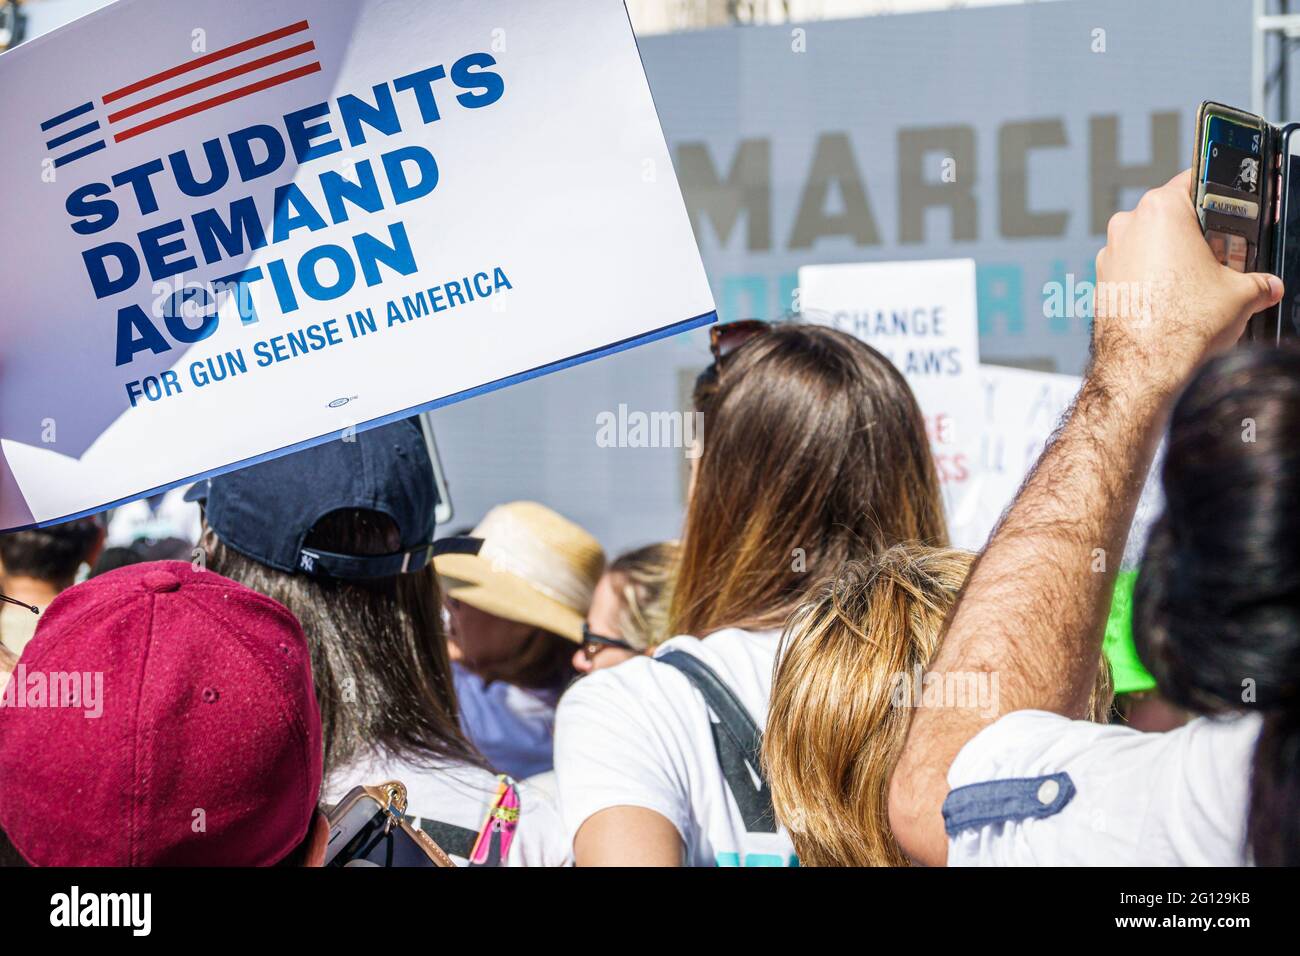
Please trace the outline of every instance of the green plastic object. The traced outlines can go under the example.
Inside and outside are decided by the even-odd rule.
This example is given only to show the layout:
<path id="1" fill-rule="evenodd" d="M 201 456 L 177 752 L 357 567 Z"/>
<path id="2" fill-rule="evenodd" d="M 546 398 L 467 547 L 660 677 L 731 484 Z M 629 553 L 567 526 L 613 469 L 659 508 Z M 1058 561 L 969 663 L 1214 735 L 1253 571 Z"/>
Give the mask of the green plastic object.
<path id="1" fill-rule="evenodd" d="M 1138 572 L 1134 570 L 1125 570 L 1118 573 L 1103 642 L 1103 652 L 1111 666 L 1115 694 L 1125 694 L 1153 690 L 1157 683 L 1141 662 L 1137 654 L 1132 635 L 1132 607 L 1134 590 Z"/>

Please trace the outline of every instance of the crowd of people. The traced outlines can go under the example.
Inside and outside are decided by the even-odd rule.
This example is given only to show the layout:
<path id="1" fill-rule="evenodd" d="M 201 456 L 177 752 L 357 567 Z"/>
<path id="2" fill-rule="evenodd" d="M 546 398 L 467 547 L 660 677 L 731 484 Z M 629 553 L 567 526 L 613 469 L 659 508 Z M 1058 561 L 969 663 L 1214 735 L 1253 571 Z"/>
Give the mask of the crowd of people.
<path id="1" fill-rule="evenodd" d="M 1289 490 L 1300 492 L 1300 349 L 1237 346 L 1246 318 L 1280 299 L 1280 282 L 1220 266 L 1199 231 L 1185 174 L 1113 218 L 1097 265 L 1098 283 L 1139 283 L 1151 291 L 1149 315 L 1112 314 L 1098 295 L 1090 364 L 1075 403 L 981 554 L 952 549 L 921 409 L 898 369 L 865 342 L 816 324 L 746 322 L 715 327 L 694 402 L 708 423 L 680 530 L 612 560 L 584 528 L 534 501 L 502 503 L 472 528 L 436 535 L 434 473 L 419 424 L 401 421 L 201 482 L 183 495 L 196 516 L 188 539 L 183 501 L 152 501 L 135 516 L 136 539 L 118 547 L 98 518 L 0 537 L 0 865 L 322 865 L 330 846 L 329 810 L 357 786 L 401 781 L 409 820 L 459 865 L 675 865 L 1300 864 L 1300 513 Z M 1118 561 L 1156 445 L 1167 435 L 1161 478 L 1166 502 L 1135 577 L 1115 583 Z"/>

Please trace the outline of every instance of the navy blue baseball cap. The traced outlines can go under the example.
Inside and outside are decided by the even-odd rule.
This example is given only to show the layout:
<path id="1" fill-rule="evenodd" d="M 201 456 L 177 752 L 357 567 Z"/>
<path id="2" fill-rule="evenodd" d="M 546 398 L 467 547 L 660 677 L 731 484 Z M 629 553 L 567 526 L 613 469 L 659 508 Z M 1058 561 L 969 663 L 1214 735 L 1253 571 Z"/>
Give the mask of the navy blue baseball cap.
<path id="1" fill-rule="evenodd" d="M 196 483 L 185 493 L 186 500 L 204 502 L 206 522 L 222 542 L 244 555 L 282 572 L 350 579 L 375 578 L 417 571 L 429 564 L 434 552 L 435 509 L 438 499 L 431 457 L 418 420 L 409 419 L 324 442 L 314 447 Z M 310 531 L 326 515 L 343 509 L 375 511 L 391 517 L 400 532 L 401 550 L 380 556 L 338 554 L 304 546 Z"/>

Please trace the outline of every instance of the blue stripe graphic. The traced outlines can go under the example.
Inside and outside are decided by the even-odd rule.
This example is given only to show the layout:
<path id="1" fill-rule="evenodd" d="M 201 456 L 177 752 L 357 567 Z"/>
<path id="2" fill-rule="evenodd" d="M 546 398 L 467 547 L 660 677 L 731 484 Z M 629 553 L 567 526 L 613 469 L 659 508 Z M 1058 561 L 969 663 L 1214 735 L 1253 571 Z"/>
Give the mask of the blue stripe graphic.
<path id="1" fill-rule="evenodd" d="M 98 121 L 94 121 L 89 124 L 59 136 L 46 143 L 46 149 L 55 149 L 87 134 L 95 131 L 99 129 L 100 125 Z"/>
<path id="2" fill-rule="evenodd" d="M 43 132 L 47 131 L 52 128 L 92 110 L 94 106 L 93 101 L 81 105 L 42 123 L 40 127 Z"/>
<path id="3" fill-rule="evenodd" d="M 100 140 L 81 149 L 68 154 L 55 160 L 54 165 L 57 168 L 96 152 L 105 148 L 106 144 L 104 140 Z"/>

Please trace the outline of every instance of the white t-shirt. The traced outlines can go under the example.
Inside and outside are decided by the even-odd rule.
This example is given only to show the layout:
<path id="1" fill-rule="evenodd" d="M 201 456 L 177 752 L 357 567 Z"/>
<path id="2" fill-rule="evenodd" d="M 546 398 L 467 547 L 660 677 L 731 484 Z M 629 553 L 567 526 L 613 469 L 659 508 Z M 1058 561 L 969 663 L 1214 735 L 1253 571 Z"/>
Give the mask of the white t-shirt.
<path id="1" fill-rule="evenodd" d="M 1234 866 L 1248 863 L 1245 841 L 1252 759 L 1261 721 L 1257 715 L 1217 719 L 1201 718 L 1166 733 L 1144 733 L 1126 727 L 1077 721 L 1043 711 L 1019 711 L 1004 716 L 968 741 L 949 769 L 948 782 L 953 789 L 975 783 L 1068 773 L 1077 793 L 1054 815 L 964 830 L 949 840 L 948 865 L 1117 865 Z"/>
<path id="2" fill-rule="evenodd" d="M 673 667 L 643 656 L 583 677 L 562 697 L 557 715 L 555 756 L 562 814 L 570 839 L 591 815 L 613 806 L 634 806 L 653 810 L 669 820 L 682 837 L 687 865 L 784 866 L 795 863 L 793 844 L 783 826 L 774 834 L 747 834 L 740 810 L 725 781 L 716 753 L 706 701 L 686 676 Z M 752 632 L 727 628 L 704 639 L 677 637 L 656 648 L 656 656 L 673 649 L 695 655 L 709 665 L 738 697 L 760 728 L 765 726 L 779 632 Z"/>
<path id="3" fill-rule="evenodd" d="M 502 681 L 485 684 L 482 678 L 453 661 L 453 676 L 461 713 L 460 722 L 464 733 L 497 770 L 521 779 L 551 770 L 553 766 L 553 741 L 556 705 L 559 695 L 555 692 L 527 690 Z"/>
<path id="4" fill-rule="evenodd" d="M 357 785 L 375 785 L 391 780 L 403 782 L 408 794 L 407 814 L 420 820 L 431 820 L 479 833 L 497 792 L 497 778 L 489 771 L 469 765 L 451 765 L 436 769 L 413 765 L 397 757 L 375 756 L 355 761 L 348 767 L 331 774 L 322 792 L 322 802 L 333 805 Z M 506 861 L 508 866 L 565 866 L 571 864 L 571 845 L 553 800 L 522 782 L 518 785 L 521 817 Z M 457 865 L 467 866 L 467 858 L 449 852 Z"/>

